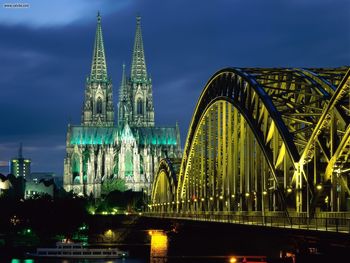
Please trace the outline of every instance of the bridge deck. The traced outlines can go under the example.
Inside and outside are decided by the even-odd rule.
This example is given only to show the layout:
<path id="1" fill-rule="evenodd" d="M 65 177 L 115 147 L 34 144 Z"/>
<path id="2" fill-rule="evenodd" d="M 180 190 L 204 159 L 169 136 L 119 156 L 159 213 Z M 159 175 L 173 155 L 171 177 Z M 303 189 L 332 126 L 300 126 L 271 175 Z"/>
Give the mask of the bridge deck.
<path id="1" fill-rule="evenodd" d="M 187 220 L 192 220 L 210 222 L 217 222 L 237 224 L 271 227 L 291 229 L 298 229 L 314 231 L 323 231 L 350 234 L 350 218 L 347 213 L 341 214 L 336 217 L 334 215 L 318 217 L 308 218 L 304 215 L 300 216 L 294 216 L 286 217 L 278 213 L 274 216 L 271 212 L 269 215 L 253 215 L 236 213 L 222 212 L 191 213 L 190 213 L 153 213 L 149 212 L 142 215 L 149 217 L 163 218 Z"/>

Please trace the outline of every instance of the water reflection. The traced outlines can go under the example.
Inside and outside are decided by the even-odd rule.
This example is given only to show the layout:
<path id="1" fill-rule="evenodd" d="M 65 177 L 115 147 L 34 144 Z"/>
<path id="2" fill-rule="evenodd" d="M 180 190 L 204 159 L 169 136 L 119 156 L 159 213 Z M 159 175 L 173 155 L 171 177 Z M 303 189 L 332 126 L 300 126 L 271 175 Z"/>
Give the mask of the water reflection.
<path id="1" fill-rule="evenodd" d="M 150 261 L 150 263 L 163 263 L 167 262 L 168 244 L 168 238 L 165 232 L 161 230 L 151 230 L 150 229 L 149 234 L 151 237 Z"/>

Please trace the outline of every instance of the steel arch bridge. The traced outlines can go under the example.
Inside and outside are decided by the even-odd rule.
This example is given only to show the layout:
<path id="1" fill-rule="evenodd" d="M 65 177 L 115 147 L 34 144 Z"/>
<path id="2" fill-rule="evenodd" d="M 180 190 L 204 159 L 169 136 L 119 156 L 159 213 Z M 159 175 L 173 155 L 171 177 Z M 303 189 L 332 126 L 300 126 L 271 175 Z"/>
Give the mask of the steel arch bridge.
<path id="1" fill-rule="evenodd" d="M 150 211 L 157 212 L 256 211 L 283 211 L 287 216 L 291 213 L 306 213 L 312 217 L 316 211 L 349 211 L 350 149 L 350 71 L 348 67 L 336 68 L 226 68 L 215 73 L 206 84 L 197 103 L 189 129 L 181 164 L 177 172 L 172 171 L 170 160 L 165 160 L 161 163 L 153 185 Z"/>

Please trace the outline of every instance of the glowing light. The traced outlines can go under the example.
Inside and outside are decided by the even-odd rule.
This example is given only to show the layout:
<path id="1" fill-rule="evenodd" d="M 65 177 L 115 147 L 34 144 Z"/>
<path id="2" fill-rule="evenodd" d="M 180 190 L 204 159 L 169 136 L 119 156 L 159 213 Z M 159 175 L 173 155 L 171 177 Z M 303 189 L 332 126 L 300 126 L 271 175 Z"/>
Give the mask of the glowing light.
<path id="1" fill-rule="evenodd" d="M 204 200 L 204 198 L 201 198 L 202 203 Z"/>
<path id="2" fill-rule="evenodd" d="M 246 194 L 245 192 L 245 196 L 248 197 L 251 195 L 247 192 Z"/>
<path id="3" fill-rule="evenodd" d="M 287 188 L 287 192 L 290 193 L 292 192 L 292 190 L 289 186 L 289 188 Z"/>
<path id="4" fill-rule="evenodd" d="M 263 195 L 267 195 L 267 191 L 265 189 L 263 192 Z"/>
<path id="5" fill-rule="evenodd" d="M 108 229 L 104 234 L 105 237 L 110 238 L 113 236 L 113 231 L 110 229 Z"/>
<path id="6" fill-rule="evenodd" d="M 152 235 L 151 236 L 151 257 L 163 257 L 167 255 L 168 243 L 168 238 L 166 234 L 161 231 L 153 231 Z"/>
<path id="7" fill-rule="evenodd" d="M 316 187 L 317 190 L 322 190 L 322 188 L 323 188 L 321 184 L 318 184 Z"/>
<path id="8" fill-rule="evenodd" d="M 211 202 L 213 199 L 213 197 L 210 197 Z"/>
<path id="9" fill-rule="evenodd" d="M 219 199 L 222 200 L 223 198 L 223 196 L 220 196 Z"/>
<path id="10" fill-rule="evenodd" d="M 231 257 L 229 262 L 232 263 L 238 262 L 237 261 L 237 259 L 235 257 Z"/>
<path id="11" fill-rule="evenodd" d="M 236 196 L 233 194 L 230 196 L 233 198 Z"/>

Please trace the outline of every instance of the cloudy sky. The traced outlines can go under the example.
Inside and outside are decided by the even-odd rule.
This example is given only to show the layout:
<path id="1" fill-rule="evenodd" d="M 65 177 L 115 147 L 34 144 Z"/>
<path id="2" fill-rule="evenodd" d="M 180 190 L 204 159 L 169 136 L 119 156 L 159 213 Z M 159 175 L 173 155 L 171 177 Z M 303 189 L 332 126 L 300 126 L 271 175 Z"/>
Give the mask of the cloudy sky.
<path id="1" fill-rule="evenodd" d="M 101 12 L 108 71 L 113 81 L 115 106 L 121 77 L 122 62 L 126 63 L 128 71 L 130 67 L 137 13 L 142 16 L 142 28 L 147 67 L 153 81 L 156 125 L 172 125 L 178 120 L 181 129 L 182 141 L 184 143 L 192 113 L 202 88 L 211 75 L 221 68 L 230 66 L 245 67 L 336 67 L 350 64 L 350 1 L 346 0 L 166 0 L 39 0 L 16 1 L 0 1 L 0 114 L 1 118 L 0 141 L 0 164 L 4 165 L 10 158 L 16 156 L 19 143 L 24 142 L 24 156 L 32 158 L 32 171 L 52 171 L 59 175 L 63 174 L 63 160 L 65 153 L 65 139 L 68 122 L 79 125 L 84 93 L 84 81 L 90 70 L 95 32 L 97 10 Z M 8 3 L 26 3 L 25 8 L 9 8 Z"/>

